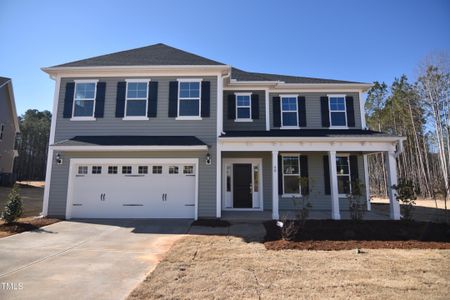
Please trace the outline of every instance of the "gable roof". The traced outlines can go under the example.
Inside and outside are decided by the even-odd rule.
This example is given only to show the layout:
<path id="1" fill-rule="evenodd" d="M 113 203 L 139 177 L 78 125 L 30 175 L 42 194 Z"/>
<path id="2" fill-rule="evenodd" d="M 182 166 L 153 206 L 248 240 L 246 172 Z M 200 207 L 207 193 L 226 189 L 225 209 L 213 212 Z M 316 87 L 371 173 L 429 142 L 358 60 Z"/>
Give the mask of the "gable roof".
<path id="1" fill-rule="evenodd" d="M 0 75 L 0 87 L 1 87 L 9 81 L 12 79 L 5 77 L 1 77 Z"/>
<path id="2" fill-rule="evenodd" d="M 224 65 L 224 64 L 204 57 L 181 50 L 162 43 L 152 45 L 104 55 L 98 56 L 54 66 L 52 67 L 83 67 L 106 66 L 144 66 L 179 65 Z"/>
<path id="3" fill-rule="evenodd" d="M 10 100 L 11 112 L 13 116 L 13 121 L 16 133 L 20 133 L 20 128 L 18 120 L 18 118 L 15 101 L 14 93 L 11 79 L 6 77 L 1 77 L 0 75 L 0 88 L 4 88 L 2 87 L 8 88 L 9 100 Z"/>
<path id="4" fill-rule="evenodd" d="M 338 80 L 319 78 L 305 77 L 285 75 L 264 73 L 250 72 L 244 71 L 236 68 L 232 68 L 231 80 L 232 79 L 239 81 L 280 81 L 286 83 L 296 83 L 313 84 L 317 83 L 320 84 L 333 83 L 340 84 L 338 83 L 351 84 L 358 84 L 362 82 L 358 82 Z"/>

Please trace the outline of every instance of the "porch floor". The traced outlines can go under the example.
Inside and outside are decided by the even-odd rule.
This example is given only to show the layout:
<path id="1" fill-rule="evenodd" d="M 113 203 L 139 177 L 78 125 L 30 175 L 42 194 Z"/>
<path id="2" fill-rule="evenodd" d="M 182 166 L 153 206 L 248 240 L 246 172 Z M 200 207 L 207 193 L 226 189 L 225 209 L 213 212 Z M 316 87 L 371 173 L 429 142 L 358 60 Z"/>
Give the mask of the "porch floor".
<path id="1" fill-rule="evenodd" d="M 222 211 L 222 219 L 225 220 L 235 222 L 250 222 L 254 221 L 255 222 L 271 220 L 272 218 L 272 211 Z M 371 211 L 366 211 L 363 218 L 365 220 L 389 220 L 390 218 L 388 214 L 378 211 L 373 210 Z M 331 210 L 313 210 L 309 212 L 309 219 L 331 219 Z M 294 216 L 295 212 L 287 210 L 280 210 L 280 219 L 282 219 L 286 216 Z M 341 210 L 340 214 L 342 220 L 347 220 L 351 219 L 349 211 L 345 211 Z"/>

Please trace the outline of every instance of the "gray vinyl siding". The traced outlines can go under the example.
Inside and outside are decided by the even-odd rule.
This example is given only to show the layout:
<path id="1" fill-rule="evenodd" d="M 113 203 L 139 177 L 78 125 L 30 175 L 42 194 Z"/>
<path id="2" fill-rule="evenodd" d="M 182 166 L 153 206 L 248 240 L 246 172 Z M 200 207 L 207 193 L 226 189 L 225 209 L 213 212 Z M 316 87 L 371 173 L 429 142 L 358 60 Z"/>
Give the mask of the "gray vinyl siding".
<path id="1" fill-rule="evenodd" d="M 198 195 L 199 217 L 216 217 L 216 187 L 215 183 L 216 173 L 216 162 L 213 158 L 211 165 L 206 165 L 205 160 L 205 151 L 178 151 L 152 152 L 141 152 L 63 152 L 63 162 L 60 166 L 53 161 L 48 214 L 51 216 L 61 217 L 65 217 L 70 160 L 72 158 L 199 158 L 199 186 Z"/>
<path id="2" fill-rule="evenodd" d="M 224 91 L 223 102 L 224 107 L 223 108 L 223 118 L 224 122 L 223 127 L 225 132 L 228 131 L 263 131 L 267 129 L 265 124 L 266 120 L 265 115 L 265 91 L 258 90 L 254 91 L 247 90 L 249 91 Z M 228 118 L 228 95 L 233 94 L 238 92 L 241 93 L 250 92 L 258 95 L 259 101 L 259 119 L 256 119 L 251 122 L 237 122 Z"/>
<path id="3" fill-rule="evenodd" d="M 126 80 L 123 78 L 94 78 L 106 83 L 106 89 L 104 113 L 104 118 L 98 118 L 94 121 L 72 121 L 68 118 L 63 118 L 64 102 L 66 83 L 71 82 L 75 79 L 86 79 L 84 78 L 63 78 L 60 86 L 55 137 L 55 142 L 71 138 L 75 136 L 92 135 L 135 135 L 178 136 L 182 135 L 189 136 L 195 136 L 210 146 L 208 150 L 211 155 L 212 165 L 206 166 L 205 161 L 206 151 L 198 152 L 188 152 L 182 151 L 158 153 L 154 152 L 133 152 L 119 153 L 115 152 L 69 153 L 62 153 L 64 160 L 63 165 L 57 165 L 53 162 L 49 201 L 49 215 L 64 216 L 67 193 L 69 160 L 73 157 L 124 157 L 143 157 L 147 158 L 158 157 L 172 158 L 188 157 L 199 158 L 199 217 L 216 217 L 216 147 L 217 77 L 201 77 L 205 81 L 210 81 L 210 117 L 199 120 L 176 120 L 168 117 L 168 104 L 169 82 L 175 81 L 179 78 L 190 78 L 180 76 L 172 77 L 145 77 L 158 82 L 157 117 L 144 121 L 128 121 L 115 117 L 117 82 Z"/>
<path id="4" fill-rule="evenodd" d="M 347 96 L 352 96 L 354 100 L 355 121 L 355 125 L 354 129 L 361 129 L 361 118 L 359 93 L 332 92 L 326 93 L 308 93 L 296 92 L 284 93 L 287 94 L 297 94 L 305 97 L 306 112 L 306 116 L 307 126 L 304 128 L 313 129 L 322 129 L 321 112 L 321 108 L 320 97 L 328 96 L 326 94 L 344 94 Z M 269 116 L 270 122 L 270 128 L 275 129 L 273 122 L 273 97 L 283 95 L 283 93 L 269 93 L 269 106 L 270 112 Z"/>
<path id="5" fill-rule="evenodd" d="M 3 137 L 0 141 L 0 173 L 13 173 L 14 151 L 13 153 L 16 134 L 15 133 L 14 118 L 18 116 L 13 116 L 12 112 L 12 108 L 10 102 L 10 94 L 8 88 L 8 84 L 6 84 L 0 88 L 0 127 L 3 123 L 4 128 L 3 133 Z"/>
<path id="6" fill-rule="evenodd" d="M 263 163 L 263 203 L 263 207 L 265 211 L 272 211 L 272 173 L 271 171 L 272 167 L 271 156 L 271 152 L 222 152 L 222 158 L 261 158 Z"/>

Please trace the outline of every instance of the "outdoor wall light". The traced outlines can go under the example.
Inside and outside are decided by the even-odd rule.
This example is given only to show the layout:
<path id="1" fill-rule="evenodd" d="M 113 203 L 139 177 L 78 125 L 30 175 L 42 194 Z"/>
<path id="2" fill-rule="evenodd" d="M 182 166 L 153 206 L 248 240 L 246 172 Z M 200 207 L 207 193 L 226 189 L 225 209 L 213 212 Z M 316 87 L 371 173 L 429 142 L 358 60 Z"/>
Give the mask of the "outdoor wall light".
<path id="1" fill-rule="evenodd" d="M 57 164 L 62 164 L 63 162 L 63 160 L 59 152 L 56 156 L 56 160 L 55 158 Z"/>
<path id="2" fill-rule="evenodd" d="M 206 154 L 206 165 L 211 165 L 211 156 L 209 152 Z"/>

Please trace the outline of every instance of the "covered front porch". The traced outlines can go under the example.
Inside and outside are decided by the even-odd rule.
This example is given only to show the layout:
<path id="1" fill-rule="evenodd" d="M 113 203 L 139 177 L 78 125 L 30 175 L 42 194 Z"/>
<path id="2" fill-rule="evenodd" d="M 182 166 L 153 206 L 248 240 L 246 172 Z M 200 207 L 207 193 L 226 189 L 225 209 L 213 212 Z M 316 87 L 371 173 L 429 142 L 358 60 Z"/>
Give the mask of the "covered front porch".
<path id="1" fill-rule="evenodd" d="M 390 218 L 396 220 L 400 219 L 400 208 L 395 196 L 395 191 L 391 187 L 397 183 L 396 157 L 401 150 L 401 137 L 380 137 L 376 139 L 366 137 L 361 140 L 354 137 L 345 137 L 329 139 L 277 138 L 274 142 L 263 138 L 228 138 L 220 138 L 218 156 L 221 162 L 218 173 L 220 179 L 220 199 L 218 199 L 218 216 L 227 219 L 279 219 L 292 214 L 298 207 L 299 201 L 306 199 L 311 205 L 309 219 L 350 219 L 348 195 L 355 187 L 355 182 L 361 183 L 366 212 L 364 219 L 375 220 Z M 371 210 L 368 174 L 367 155 L 384 152 L 388 179 L 388 186 L 390 202 L 390 212 L 387 216 Z M 307 178 L 307 189 L 298 183 L 300 177 Z"/>

